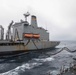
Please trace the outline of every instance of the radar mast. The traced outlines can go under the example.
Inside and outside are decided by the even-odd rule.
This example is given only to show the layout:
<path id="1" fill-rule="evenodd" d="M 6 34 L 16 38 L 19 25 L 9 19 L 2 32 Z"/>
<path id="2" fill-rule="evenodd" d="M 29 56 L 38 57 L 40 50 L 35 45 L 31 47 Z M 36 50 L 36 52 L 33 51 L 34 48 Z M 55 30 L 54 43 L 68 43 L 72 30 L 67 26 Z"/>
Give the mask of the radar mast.
<path id="1" fill-rule="evenodd" d="M 31 14 L 28 12 L 25 14 L 23 14 L 25 18 L 25 21 L 27 21 L 27 17 Z"/>

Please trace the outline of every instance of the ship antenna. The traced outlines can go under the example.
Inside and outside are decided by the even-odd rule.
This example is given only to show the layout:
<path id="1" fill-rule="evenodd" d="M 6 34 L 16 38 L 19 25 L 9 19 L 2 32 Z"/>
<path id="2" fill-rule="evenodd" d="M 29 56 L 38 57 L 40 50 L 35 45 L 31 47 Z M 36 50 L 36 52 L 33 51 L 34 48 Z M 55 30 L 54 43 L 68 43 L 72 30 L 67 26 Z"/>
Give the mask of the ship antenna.
<path id="1" fill-rule="evenodd" d="M 25 21 L 27 21 L 27 17 L 31 14 L 28 12 L 25 14 L 23 14 L 25 18 Z"/>

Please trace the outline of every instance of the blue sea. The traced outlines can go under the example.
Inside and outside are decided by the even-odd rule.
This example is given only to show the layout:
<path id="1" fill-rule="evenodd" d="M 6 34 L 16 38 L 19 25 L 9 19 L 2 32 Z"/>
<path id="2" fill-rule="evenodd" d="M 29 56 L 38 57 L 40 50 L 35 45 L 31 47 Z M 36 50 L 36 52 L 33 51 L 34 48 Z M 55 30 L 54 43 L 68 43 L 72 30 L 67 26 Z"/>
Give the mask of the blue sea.
<path id="1" fill-rule="evenodd" d="M 0 75 L 56 75 L 60 72 L 60 68 L 64 65 L 65 70 L 67 68 L 69 68 L 69 64 L 74 62 L 74 59 L 72 58 L 76 58 L 76 52 L 72 53 L 68 52 L 69 51 L 64 50 L 61 52 L 55 55 L 51 55 L 51 53 L 55 53 L 59 51 L 64 47 L 66 47 L 71 50 L 76 50 L 76 41 L 62 41 L 59 46 L 58 45 L 55 49 L 42 51 L 32 52 L 26 53 L 20 56 L 3 59 L 0 59 Z M 73 74 L 68 74 L 71 75 Z"/>

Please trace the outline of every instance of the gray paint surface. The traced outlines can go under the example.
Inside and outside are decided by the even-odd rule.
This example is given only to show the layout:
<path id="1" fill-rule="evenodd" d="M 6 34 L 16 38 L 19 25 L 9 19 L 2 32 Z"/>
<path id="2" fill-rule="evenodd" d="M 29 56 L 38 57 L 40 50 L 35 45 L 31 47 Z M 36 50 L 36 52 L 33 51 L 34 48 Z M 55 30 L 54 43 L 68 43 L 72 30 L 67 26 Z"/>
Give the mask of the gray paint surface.
<path id="1" fill-rule="evenodd" d="M 37 26 L 37 21 L 35 16 L 34 15 L 31 19 L 31 25 L 28 25 L 30 24 L 26 21 L 22 21 L 18 23 L 16 23 L 12 26 L 13 30 L 13 32 L 11 36 L 12 36 L 12 37 L 11 41 L 9 38 L 7 42 L 7 40 L 3 40 L 3 42 L 1 39 L 0 44 L 0 52 L 13 51 L 21 51 L 25 50 L 23 51 L 32 50 L 36 50 L 48 48 L 53 48 L 58 45 L 59 45 L 60 42 L 58 41 L 49 41 L 49 33 L 43 28 Z M 27 33 L 29 34 L 29 33 L 34 34 L 38 34 L 41 36 L 38 38 L 27 38 L 22 35 Z M 21 44 L 22 43 L 24 44 Z"/>

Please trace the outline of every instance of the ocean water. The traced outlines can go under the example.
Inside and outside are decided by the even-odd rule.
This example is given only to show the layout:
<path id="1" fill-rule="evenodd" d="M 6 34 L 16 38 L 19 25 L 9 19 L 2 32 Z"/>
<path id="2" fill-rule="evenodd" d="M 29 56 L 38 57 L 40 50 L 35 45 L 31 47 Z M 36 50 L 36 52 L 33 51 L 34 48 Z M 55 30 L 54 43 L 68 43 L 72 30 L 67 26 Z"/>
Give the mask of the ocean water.
<path id="1" fill-rule="evenodd" d="M 69 68 L 69 64 L 74 62 L 73 58 L 75 58 L 76 56 L 76 51 L 75 53 L 71 53 L 65 50 L 64 50 L 61 52 L 55 55 L 51 55 L 51 53 L 55 53 L 62 49 L 64 47 L 66 47 L 70 49 L 71 50 L 76 50 L 76 41 L 62 41 L 59 46 L 58 45 L 55 49 L 42 51 L 36 52 L 30 52 L 25 54 L 21 56 L 14 57 L 5 59 L 0 59 L 0 75 L 57 75 L 60 71 L 60 69 L 63 65 L 65 69 L 68 68 Z"/>

